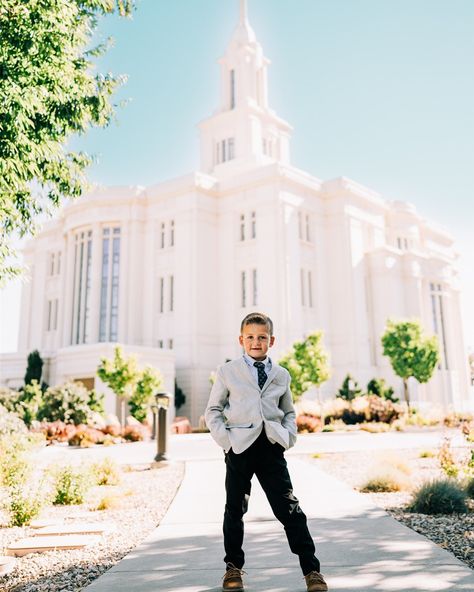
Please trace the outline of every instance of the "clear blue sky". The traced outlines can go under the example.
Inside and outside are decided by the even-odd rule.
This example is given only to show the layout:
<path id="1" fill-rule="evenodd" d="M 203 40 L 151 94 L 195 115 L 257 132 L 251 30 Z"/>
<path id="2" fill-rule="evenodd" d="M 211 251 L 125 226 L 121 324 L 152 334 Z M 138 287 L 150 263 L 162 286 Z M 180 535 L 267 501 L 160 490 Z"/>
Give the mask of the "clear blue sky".
<path id="1" fill-rule="evenodd" d="M 291 145 L 293 164 L 323 179 L 345 175 L 381 193 L 386 198 L 412 201 L 423 216 L 443 224 L 457 240 L 464 291 L 466 342 L 474 348 L 474 222 L 474 2 L 470 0 L 248 0 L 250 22 L 272 63 L 269 73 L 269 100 L 272 107 L 295 128 Z M 98 160 L 89 173 L 91 180 L 106 184 L 151 184 L 198 168 L 198 137 L 196 124 L 217 108 L 219 97 L 219 69 L 216 60 L 223 54 L 238 18 L 238 0 L 140 0 L 132 20 L 108 17 L 100 22 L 100 35 L 113 35 L 116 44 L 101 61 L 100 70 L 128 74 L 128 81 L 116 97 L 131 100 L 117 111 L 117 122 L 105 130 L 95 130 L 73 145 L 97 154 Z M 0 350 L 11 349 L 11 339 L 3 337 Z"/>

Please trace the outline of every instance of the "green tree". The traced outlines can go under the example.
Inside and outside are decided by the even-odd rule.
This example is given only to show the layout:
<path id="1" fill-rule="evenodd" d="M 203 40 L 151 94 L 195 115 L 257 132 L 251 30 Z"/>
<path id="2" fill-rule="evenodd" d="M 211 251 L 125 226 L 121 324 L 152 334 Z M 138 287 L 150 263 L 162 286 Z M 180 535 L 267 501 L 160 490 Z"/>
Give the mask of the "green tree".
<path id="1" fill-rule="evenodd" d="M 43 365 L 43 361 L 40 354 L 38 350 L 34 350 L 28 355 L 27 362 L 27 367 L 24 379 L 25 385 L 30 385 L 35 379 L 39 385 L 41 383 L 42 369 Z"/>
<path id="2" fill-rule="evenodd" d="M 139 376 L 133 392 L 129 400 L 130 414 L 136 419 L 141 422 L 145 421 L 150 404 L 153 402 L 153 394 L 162 386 L 163 380 L 161 373 L 152 367 L 150 366 L 146 366 Z"/>
<path id="3" fill-rule="evenodd" d="M 330 371 L 328 359 L 328 355 L 322 344 L 323 335 L 322 331 L 318 331 L 311 334 L 305 339 L 294 343 L 291 350 L 279 360 L 279 364 L 287 369 L 292 379 L 291 386 L 294 400 L 298 400 L 310 387 L 314 386 L 318 387 L 330 377 Z"/>
<path id="4" fill-rule="evenodd" d="M 388 319 L 386 329 L 381 339 L 383 350 L 383 354 L 389 357 L 394 372 L 403 379 L 404 396 L 409 408 L 410 402 L 408 386 L 408 378 L 412 377 L 422 384 L 428 382 L 432 376 L 439 359 L 439 351 L 438 340 L 436 336 L 424 336 L 419 320 L 403 321 L 395 321 Z"/>
<path id="5" fill-rule="evenodd" d="M 186 400 L 186 396 L 182 390 L 178 385 L 176 379 L 175 381 L 175 391 L 174 396 L 175 406 L 176 410 L 177 410 L 185 404 Z"/>
<path id="6" fill-rule="evenodd" d="M 362 391 L 357 383 L 350 374 L 347 374 L 342 384 L 341 388 L 338 392 L 338 397 L 348 401 L 350 401 L 361 395 Z"/>
<path id="7" fill-rule="evenodd" d="M 136 383 L 139 377 L 139 373 L 135 356 L 124 357 L 121 346 L 117 346 L 114 351 L 114 359 L 101 358 L 101 363 L 98 367 L 97 374 L 102 381 L 109 386 L 119 399 L 121 403 L 121 420 L 123 425 L 125 418 L 125 402 L 131 398 Z"/>
<path id="8" fill-rule="evenodd" d="M 92 41 L 99 17 L 117 10 L 123 15 L 131 14 L 132 0 L 2 0 L 0 6 L 0 286 L 22 271 L 12 262 L 15 253 L 10 243 L 14 237 L 34 234 L 36 227 L 35 220 L 39 214 L 50 212 L 59 205 L 62 197 L 78 197 L 85 188 L 84 172 L 91 160 L 86 154 L 67 151 L 66 144 L 73 134 L 84 134 L 91 126 L 105 127 L 111 120 L 114 112 L 111 95 L 124 78 L 94 72 L 93 59 L 104 53 L 110 43 L 103 43 L 94 47 Z"/>
<path id="9" fill-rule="evenodd" d="M 373 378 L 367 385 L 367 394 L 373 394 L 385 399 L 391 401 L 395 403 L 399 402 L 398 398 L 394 396 L 394 389 L 390 386 L 387 385 L 385 379 L 381 378 Z"/>

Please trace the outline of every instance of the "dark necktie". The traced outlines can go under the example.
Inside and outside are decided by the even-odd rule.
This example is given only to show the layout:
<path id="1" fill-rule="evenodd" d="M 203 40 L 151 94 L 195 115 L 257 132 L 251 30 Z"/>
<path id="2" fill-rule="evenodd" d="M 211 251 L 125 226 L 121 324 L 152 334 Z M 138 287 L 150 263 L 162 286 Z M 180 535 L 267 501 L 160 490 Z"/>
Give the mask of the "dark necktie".
<path id="1" fill-rule="evenodd" d="M 253 366 L 254 365 L 257 369 L 258 375 L 258 384 L 260 389 L 262 389 L 267 379 L 267 375 L 265 371 L 265 364 L 262 362 L 254 362 Z"/>

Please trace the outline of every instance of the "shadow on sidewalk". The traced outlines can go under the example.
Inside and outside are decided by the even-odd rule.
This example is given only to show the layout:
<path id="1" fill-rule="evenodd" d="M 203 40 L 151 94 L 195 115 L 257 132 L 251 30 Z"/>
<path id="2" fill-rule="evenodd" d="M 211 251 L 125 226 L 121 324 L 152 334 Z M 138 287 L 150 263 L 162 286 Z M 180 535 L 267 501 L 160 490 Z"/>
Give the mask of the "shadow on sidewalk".
<path id="1" fill-rule="evenodd" d="M 426 539 L 394 521 L 382 511 L 375 509 L 357 517 L 309 520 L 309 527 L 315 537 L 318 555 L 331 590 L 340 590 L 346 592 L 364 592 L 368 590 L 381 592 L 474 591 L 474 576 L 469 568 Z M 123 592 L 127 591 L 207 592 L 220 590 L 224 566 L 221 529 L 219 524 L 194 523 L 191 535 L 186 524 L 164 524 L 135 551 L 87 590 Z M 283 528 L 277 521 L 247 522 L 244 546 L 246 557 L 246 592 L 303 592 L 305 588 L 297 559 L 289 550 Z"/>

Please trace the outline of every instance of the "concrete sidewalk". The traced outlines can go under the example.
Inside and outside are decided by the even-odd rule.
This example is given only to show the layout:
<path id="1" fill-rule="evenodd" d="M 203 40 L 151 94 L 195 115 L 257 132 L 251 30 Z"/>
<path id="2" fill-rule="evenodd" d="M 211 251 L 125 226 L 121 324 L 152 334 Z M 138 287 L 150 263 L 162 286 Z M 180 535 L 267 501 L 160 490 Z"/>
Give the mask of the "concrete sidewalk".
<path id="1" fill-rule="evenodd" d="M 447 552 L 396 521 L 383 511 L 372 505 L 368 499 L 307 462 L 290 456 L 288 462 L 295 492 L 309 520 L 309 527 L 315 539 L 318 556 L 331 591 L 358 592 L 375 591 L 379 592 L 474 591 L 474 572 Z M 151 536 L 112 569 L 87 588 L 87 592 L 220 592 L 223 572 L 222 518 L 224 505 L 224 459 L 187 463 L 184 481 L 166 516 Z M 300 571 L 297 557 L 291 554 L 282 526 L 274 518 L 259 484 L 254 480 L 246 526 L 244 548 L 246 553 L 245 578 L 246 592 L 304 592 L 306 588 Z"/>

